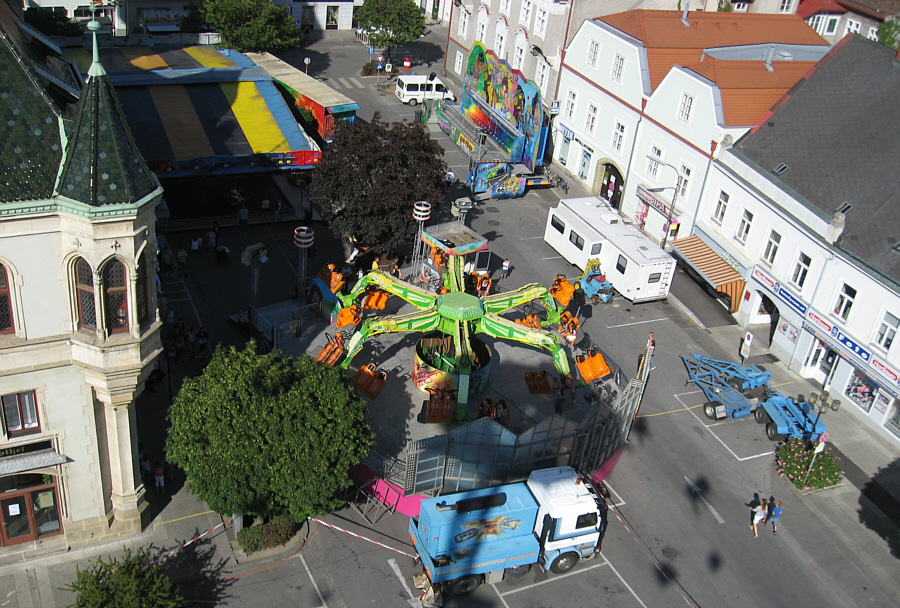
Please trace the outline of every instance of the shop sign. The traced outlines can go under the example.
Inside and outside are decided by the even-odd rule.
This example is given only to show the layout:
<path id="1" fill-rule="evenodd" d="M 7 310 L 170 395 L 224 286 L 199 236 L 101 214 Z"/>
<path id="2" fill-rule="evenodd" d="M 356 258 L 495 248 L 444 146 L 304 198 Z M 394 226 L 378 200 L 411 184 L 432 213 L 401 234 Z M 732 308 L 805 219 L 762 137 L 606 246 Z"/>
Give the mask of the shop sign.
<path id="1" fill-rule="evenodd" d="M 809 320 L 817 327 L 831 335 L 832 327 L 833 326 L 815 312 L 811 310 L 806 315 Z"/>
<path id="2" fill-rule="evenodd" d="M 656 197 L 642 186 L 637 186 L 637 196 L 642 200 L 665 215 L 667 215 L 670 207 L 663 201 Z"/>
<path id="3" fill-rule="evenodd" d="M 759 282 L 770 289 L 773 293 L 801 314 L 806 314 L 808 307 L 796 296 L 758 268 L 754 268 L 753 273 L 753 277 Z"/>
<path id="4" fill-rule="evenodd" d="M 573 139 L 586 151 L 592 155 L 594 151 L 592 147 L 586 144 L 581 140 L 577 137 Z"/>
<path id="5" fill-rule="evenodd" d="M 876 357 L 873 357 L 871 363 L 872 368 L 894 383 L 900 385 L 900 374 Z"/>
<path id="6" fill-rule="evenodd" d="M 560 131 L 565 138 L 571 140 L 575 138 L 575 133 L 564 124 L 560 122 L 561 123 L 557 123 Z"/>
<path id="7" fill-rule="evenodd" d="M 871 357 L 871 353 L 870 353 L 859 345 L 854 342 L 850 337 L 845 334 L 838 328 L 834 327 L 832 330 L 832 336 L 836 339 L 849 350 L 868 363 Z"/>
<path id="8" fill-rule="evenodd" d="M 21 445 L 0 449 L 0 458 L 20 455 L 44 450 L 53 449 L 53 445 L 51 439 L 34 443 Z"/>

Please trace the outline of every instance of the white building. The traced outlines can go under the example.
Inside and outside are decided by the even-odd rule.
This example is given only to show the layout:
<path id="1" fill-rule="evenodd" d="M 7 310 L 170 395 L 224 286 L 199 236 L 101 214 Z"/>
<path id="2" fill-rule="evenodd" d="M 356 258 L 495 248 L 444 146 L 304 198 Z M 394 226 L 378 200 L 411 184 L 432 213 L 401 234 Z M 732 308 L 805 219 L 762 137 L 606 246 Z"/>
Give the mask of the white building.
<path id="1" fill-rule="evenodd" d="M 689 233 L 708 173 L 723 142 L 734 141 L 758 122 L 768 109 L 828 51 L 827 43 L 796 16 L 784 15 L 636 10 L 585 21 L 567 49 L 560 84 L 561 108 L 552 128 L 554 160 L 643 229 L 653 239 L 662 243 Z"/>
<path id="2" fill-rule="evenodd" d="M 3 148 L 0 152 L 0 396 L 2 407 L 0 449 L 0 554 L 16 551 L 26 556 L 52 548 L 72 547 L 138 533 L 143 528 L 147 505 L 138 467 L 134 401 L 161 350 L 154 265 L 156 249 L 155 208 L 163 190 L 136 150 L 107 74 L 97 62 L 91 68 L 76 108 L 60 83 L 66 71 L 52 71 L 62 63 L 58 48 L 47 47 L 44 39 L 31 39 L 28 30 L 18 30 L 13 12 L 4 4 L 0 9 L 3 41 L 0 45 L 0 111 L 7 118 L 0 127 Z"/>
<path id="3" fill-rule="evenodd" d="M 801 0 L 796 13 L 803 18 L 820 34 L 833 44 L 839 41 L 848 33 L 857 34 L 877 42 L 879 29 L 883 22 L 892 19 L 896 22 L 900 22 L 900 0 Z"/>
<path id="4" fill-rule="evenodd" d="M 895 340 L 900 324 L 900 187 L 896 178 L 900 151 L 900 70 L 893 50 L 852 34 L 840 42 L 807 78 L 803 79 L 760 126 L 717 157 L 698 210 L 696 230 L 704 232 L 749 270 L 746 289 L 737 317 L 742 324 L 770 323 L 771 352 L 800 374 L 820 384 L 830 402 L 836 399 L 896 441 L 900 441 L 900 342 Z"/>

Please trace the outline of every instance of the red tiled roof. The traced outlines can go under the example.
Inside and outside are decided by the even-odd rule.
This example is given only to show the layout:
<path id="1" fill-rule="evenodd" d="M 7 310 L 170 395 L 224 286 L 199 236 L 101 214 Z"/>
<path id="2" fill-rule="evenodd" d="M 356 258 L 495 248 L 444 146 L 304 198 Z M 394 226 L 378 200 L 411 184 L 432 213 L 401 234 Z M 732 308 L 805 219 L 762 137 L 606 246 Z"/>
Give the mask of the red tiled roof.
<path id="1" fill-rule="evenodd" d="M 819 13 L 833 13 L 842 14 L 846 12 L 845 8 L 835 0 L 802 0 L 796 12 L 797 16 L 805 19 L 810 16 Z"/>

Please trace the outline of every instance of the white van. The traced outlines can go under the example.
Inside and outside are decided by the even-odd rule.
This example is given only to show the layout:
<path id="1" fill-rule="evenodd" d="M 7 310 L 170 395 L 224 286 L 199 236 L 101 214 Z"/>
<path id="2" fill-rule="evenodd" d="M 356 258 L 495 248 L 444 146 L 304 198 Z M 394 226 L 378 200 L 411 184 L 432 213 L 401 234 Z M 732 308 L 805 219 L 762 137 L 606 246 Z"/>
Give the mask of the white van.
<path id="1" fill-rule="evenodd" d="M 677 261 L 634 226 L 625 222 L 616 210 L 594 197 L 562 199 L 558 207 L 550 209 L 543 239 L 568 261 L 584 271 L 591 260 L 598 260 L 602 272 L 620 294 L 635 303 L 667 298 Z"/>
<path id="2" fill-rule="evenodd" d="M 413 106 L 427 99 L 446 100 L 456 101 L 456 97 L 450 89 L 437 77 L 431 78 L 425 75 L 403 75 L 398 77 L 395 90 L 396 95 L 400 101 Z"/>

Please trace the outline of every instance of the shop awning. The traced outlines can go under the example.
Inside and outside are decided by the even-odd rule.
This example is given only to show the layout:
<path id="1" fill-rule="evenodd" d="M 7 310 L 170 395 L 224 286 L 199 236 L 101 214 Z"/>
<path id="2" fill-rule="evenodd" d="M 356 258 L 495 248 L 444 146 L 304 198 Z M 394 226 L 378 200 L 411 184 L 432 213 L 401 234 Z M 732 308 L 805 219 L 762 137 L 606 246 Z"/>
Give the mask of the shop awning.
<path id="1" fill-rule="evenodd" d="M 672 247 L 678 255 L 706 281 L 718 291 L 730 297 L 730 312 L 736 312 L 740 305 L 741 299 L 745 284 L 745 280 L 739 272 L 722 257 L 714 251 L 696 235 L 693 235 L 670 242 Z"/>
<path id="2" fill-rule="evenodd" d="M 27 471 L 59 465 L 69 462 L 67 457 L 52 450 L 46 450 L 13 456 L 0 459 L 0 476 L 15 474 Z"/>

